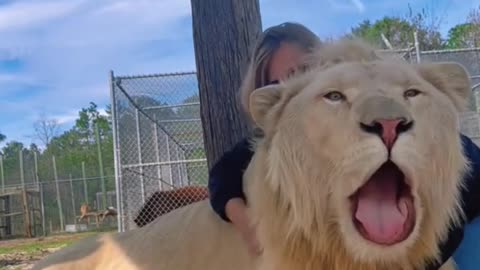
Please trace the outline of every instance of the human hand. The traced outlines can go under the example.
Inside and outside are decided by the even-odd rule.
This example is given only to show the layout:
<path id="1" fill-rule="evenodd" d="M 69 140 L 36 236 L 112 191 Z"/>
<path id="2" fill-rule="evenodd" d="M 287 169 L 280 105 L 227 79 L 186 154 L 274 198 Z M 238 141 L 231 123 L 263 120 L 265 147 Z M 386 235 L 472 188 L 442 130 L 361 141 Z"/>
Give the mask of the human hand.
<path id="1" fill-rule="evenodd" d="M 247 208 L 243 200 L 239 198 L 234 198 L 229 201 L 226 206 L 226 211 L 227 215 L 233 224 L 240 233 L 241 236 L 246 243 L 248 250 L 251 255 L 256 256 L 261 255 L 263 250 L 257 238 L 256 231 L 256 226 L 252 225 L 247 213 Z"/>

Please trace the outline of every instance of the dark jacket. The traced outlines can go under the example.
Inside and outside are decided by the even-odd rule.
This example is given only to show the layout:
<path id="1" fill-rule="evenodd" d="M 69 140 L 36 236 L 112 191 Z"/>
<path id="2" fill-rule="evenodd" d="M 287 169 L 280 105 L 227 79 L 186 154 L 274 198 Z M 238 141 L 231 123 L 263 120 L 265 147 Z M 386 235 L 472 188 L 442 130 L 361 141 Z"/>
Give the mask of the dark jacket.
<path id="1" fill-rule="evenodd" d="M 225 206 L 228 201 L 233 198 L 240 198 L 245 199 L 242 182 L 243 172 L 247 167 L 253 155 L 249 139 L 244 139 L 237 144 L 233 149 L 225 153 L 221 159 L 211 168 L 208 186 L 210 194 L 210 202 L 215 212 L 225 221 L 230 222 L 225 213 Z M 471 139 L 464 135 L 460 135 L 462 141 L 464 152 L 471 164 L 471 169 L 465 176 L 465 187 L 462 191 L 462 197 L 463 209 L 469 222 L 479 215 L 480 209 L 480 148 L 475 145 Z M 442 258 L 443 262 L 451 257 L 462 241 L 464 230 L 462 226 L 451 229 L 447 241 L 441 244 Z M 427 270 L 439 269 L 439 265 L 432 265 Z"/>

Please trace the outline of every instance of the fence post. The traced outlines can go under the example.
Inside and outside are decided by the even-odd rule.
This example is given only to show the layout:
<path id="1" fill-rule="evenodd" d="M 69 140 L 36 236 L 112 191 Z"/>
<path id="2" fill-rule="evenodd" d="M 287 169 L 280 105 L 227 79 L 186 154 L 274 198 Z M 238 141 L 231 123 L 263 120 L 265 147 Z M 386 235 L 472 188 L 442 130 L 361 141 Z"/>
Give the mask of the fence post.
<path id="1" fill-rule="evenodd" d="M 116 104 L 117 102 L 116 94 L 115 79 L 113 70 L 109 72 L 111 100 L 112 131 L 113 135 L 114 155 L 114 162 L 116 193 L 116 198 L 118 215 L 117 216 L 118 232 L 124 232 L 123 226 L 124 227 L 122 216 L 123 216 L 123 208 L 122 204 L 123 202 L 122 198 L 123 194 L 121 172 L 121 161 L 119 160 L 120 156 L 119 140 L 119 135 Z"/>
<path id="2" fill-rule="evenodd" d="M 156 122 L 157 122 L 156 118 L 156 114 L 153 114 L 154 121 L 152 124 L 154 131 L 155 148 L 156 162 L 160 163 L 160 156 L 158 140 L 158 128 Z M 161 165 L 157 165 L 157 173 L 159 188 L 159 190 L 163 190 L 162 177 L 162 173 L 161 169 L 162 167 Z"/>
<path id="3" fill-rule="evenodd" d="M 138 163 L 139 165 L 140 163 L 140 178 L 141 190 L 141 194 L 142 204 L 146 203 L 145 202 L 145 191 L 144 182 L 143 169 L 142 162 L 141 143 L 140 129 L 139 110 L 135 108 L 136 120 L 136 127 L 137 143 Z"/>
<path id="4" fill-rule="evenodd" d="M 76 215 L 76 211 L 75 198 L 73 184 L 72 174 L 69 175 L 71 194 L 72 204 L 73 212 L 73 216 L 75 226 L 77 224 Z"/>
<path id="5" fill-rule="evenodd" d="M 56 187 L 56 191 L 57 203 L 59 211 L 60 225 L 60 230 L 63 231 L 64 231 L 64 227 L 63 210 L 62 205 L 59 188 L 59 183 L 57 171 L 56 162 L 55 156 L 52 156 L 53 167 L 54 171 L 54 176 Z"/>
<path id="6" fill-rule="evenodd" d="M 23 161 L 23 150 L 22 148 L 19 152 L 19 160 L 20 170 L 20 174 L 21 184 L 22 188 L 25 188 L 24 170 Z"/>
<path id="7" fill-rule="evenodd" d="M 35 173 L 34 178 L 34 184 L 38 184 L 39 183 L 38 166 L 38 158 L 37 153 L 38 152 L 34 151 L 34 169 Z"/>
<path id="8" fill-rule="evenodd" d="M 5 192 L 5 177 L 4 172 L 3 159 L 3 155 L 0 155 L 0 172 L 1 182 L 1 186 L 2 192 Z"/>
<path id="9" fill-rule="evenodd" d="M 99 165 L 102 194 L 102 198 L 103 208 L 107 208 L 107 201 L 106 192 L 105 181 L 103 163 L 101 148 L 101 143 L 100 139 L 98 126 L 98 122 L 96 122 L 95 125 L 95 133 L 97 144 L 98 161 Z"/>
<path id="10" fill-rule="evenodd" d="M 420 49 L 418 38 L 418 34 L 417 31 L 414 31 L 414 41 L 416 53 L 416 57 L 417 63 L 420 63 L 421 62 Z"/>
<path id="11" fill-rule="evenodd" d="M 86 177 L 85 162 L 83 160 L 82 162 L 82 174 L 84 190 L 84 195 L 85 203 L 89 204 L 88 203 L 88 188 L 87 184 Z"/>
<path id="12" fill-rule="evenodd" d="M 43 236 L 46 236 L 46 228 L 45 215 L 44 200 L 43 189 L 43 184 L 39 184 L 40 200 L 41 211 L 42 219 L 42 228 Z"/>
<path id="13" fill-rule="evenodd" d="M 174 184 L 173 177 L 172 164 L 168 164 L 170 165 L 167 165 L 169 170 L 169 175 L 170 189 L 174 189 Z M 168 134 L 165 134 L 166 139 L 167 157 L 167 161 L 170 162 L 171 160 L 170 145 L 169 138 Z"/>

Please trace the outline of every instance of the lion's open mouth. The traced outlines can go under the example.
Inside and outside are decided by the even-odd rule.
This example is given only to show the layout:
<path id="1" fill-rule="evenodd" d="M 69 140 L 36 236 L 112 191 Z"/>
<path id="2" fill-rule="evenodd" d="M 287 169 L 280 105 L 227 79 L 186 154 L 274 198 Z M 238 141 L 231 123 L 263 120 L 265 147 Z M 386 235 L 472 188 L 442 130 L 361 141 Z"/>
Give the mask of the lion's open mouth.
<path id="1" fill-rule="evenodd" d="M 361 187 L 350 197 L 353 208 L 352 217 L 356 228 L 364 238 L 375 243 L 383 245 L 392 245 L 403 241 L 408 238 L 413 230 L 415 222 L 415 213 L 414 202 L 410 187 L 405 181 L 405 176 L 397 166 L 393 162 L 389 161 L 381 166 L 370 178 L 365 184 Z"/>

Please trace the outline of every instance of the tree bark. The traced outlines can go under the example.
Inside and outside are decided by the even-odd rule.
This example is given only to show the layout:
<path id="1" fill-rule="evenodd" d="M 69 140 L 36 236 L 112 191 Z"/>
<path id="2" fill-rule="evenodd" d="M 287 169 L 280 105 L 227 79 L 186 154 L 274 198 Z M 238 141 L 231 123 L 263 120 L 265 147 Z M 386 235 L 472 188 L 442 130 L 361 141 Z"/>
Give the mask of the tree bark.
<path id="1" fill-rule="evenodd" d="M 248 128 L 245 116 L 241 109 L 238 97 L 239 88 L 246 69 L 252 47 L 262 29 L 260 13 L 258 0 L 191 0 L 194 46 L 195 51 L 197 75 L 200 95 L 201 113 L 207 161 L 209 170 L 222 155 L 248 134 Z"/>

